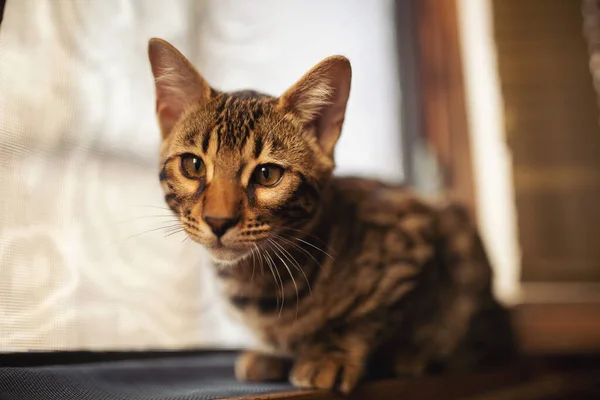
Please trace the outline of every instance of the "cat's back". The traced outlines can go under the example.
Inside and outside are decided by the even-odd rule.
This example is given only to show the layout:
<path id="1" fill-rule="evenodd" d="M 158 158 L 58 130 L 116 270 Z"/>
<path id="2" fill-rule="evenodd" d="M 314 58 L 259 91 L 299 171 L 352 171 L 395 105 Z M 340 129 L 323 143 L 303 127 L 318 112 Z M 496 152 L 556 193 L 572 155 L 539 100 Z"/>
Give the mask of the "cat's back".
<path id="1" fill-rule="evenodd" d="M 461 291 L 460 287 L 477 288 L 478 295 L 489 293 L 491 278 L 491 268 L 484 247 L 468 209 L 461 204 L 447 200 L 434 201 L 423 198 L 409 188 L 401 185 L 391 185 L 374 179 L 350 178 L 334 178 L 333 183 L 335 190 L 333 213 L 340 237 L 339 247 L 355 249 L 355 254 L 348 251 L 348 257 L 357 259 L 360 255 L 371 254 L 374 267 L 393 270 L 394 266 L 409 263 L 412 267 L 412 273 L 427 277 L 429 272 L 446 278 L 437 280 L 436 285 L 454 287 Z"/>
<path id="2" fill-rule="evenodd" d="M 404 185 L 388 183 L 374 179 L 355 177 L 337 177 L 332 180 L 335 196 L 332 200 L 340 205 L 338 209 L 342 217 L 348 217 L 351 222 L 361 222 L 368 225 L 375 225 L 381 227 L 393 227 L 406 218 L 433 218 L 440 212 L 440 207 L 415 193 L 412 189 Z"/>

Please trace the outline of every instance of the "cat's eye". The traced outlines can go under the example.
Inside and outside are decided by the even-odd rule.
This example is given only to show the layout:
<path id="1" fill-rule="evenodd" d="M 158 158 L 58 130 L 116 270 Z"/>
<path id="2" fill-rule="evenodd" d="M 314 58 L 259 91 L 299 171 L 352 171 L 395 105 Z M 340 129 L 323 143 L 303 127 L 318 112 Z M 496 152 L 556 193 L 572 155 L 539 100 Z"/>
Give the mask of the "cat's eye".
<path id="1" fill-rule="evenodd" d="M 261 186 L 268 187 L 272 187 L 276 185 L 281 179 L 283 175 L 284 169 L 278 165 L 272 164 L 262 164 L 257 167 L 254 171 L 252 177 L 252 182 Z"/>
<path id="2" fill-rule="evenodd" d="M 203 178 L 206 173 L 206 168 L 204 163 L 201 158 L 192 154 L 184 154 L 181 158 L 181 169 L 184 175 L 188 178 L 192 179 L 196 179 Z"/>

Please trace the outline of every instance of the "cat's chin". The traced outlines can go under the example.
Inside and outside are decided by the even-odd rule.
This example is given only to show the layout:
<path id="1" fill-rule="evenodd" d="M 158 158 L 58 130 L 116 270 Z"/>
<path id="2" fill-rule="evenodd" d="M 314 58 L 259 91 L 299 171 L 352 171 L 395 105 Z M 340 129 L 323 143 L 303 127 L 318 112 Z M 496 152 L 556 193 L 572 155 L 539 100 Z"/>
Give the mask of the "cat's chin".
<path id="1" fill-rule="evenodd" d="M 232 266 L 237 264 L 246 258 L 251 255 L 251 251 L 247 250 L 232 249 L 222 248 L 217 248 L 207 249 L 212 258 L 214 263 L 220 266 Z"/>

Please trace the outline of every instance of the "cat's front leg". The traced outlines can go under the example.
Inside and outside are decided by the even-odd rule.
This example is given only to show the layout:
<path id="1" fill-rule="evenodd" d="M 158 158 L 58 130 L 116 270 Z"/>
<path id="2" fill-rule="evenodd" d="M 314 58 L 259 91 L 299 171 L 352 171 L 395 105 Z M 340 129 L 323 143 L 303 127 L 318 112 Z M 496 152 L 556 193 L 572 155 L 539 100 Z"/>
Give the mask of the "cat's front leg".
<path id="1" fill-rule="evenodd" d="M 306 346 L 299 354 L 295 361 L 290 374 L 290 381 L 293 385 L 303 388 L 334 389 L 339 385 L 339 390 L 344 393 L 350 393 L 358 384 L 363 376 L 366 366 L 367 358 L 369 354 L 369 347 L 366 342 L 352 337 L 340 339 L 337 343 L 323 343 Z"/>
<path id="2" fill-rule="evenodd" d="M 237 379 L 243 381 L 257 382 L 276 381 L 284 381 L 288 376 L 291 366 L 291 361 L 284 358 L 254 351 L 245 351 L 237 358 L 235 366 L 235 374 Z"/>

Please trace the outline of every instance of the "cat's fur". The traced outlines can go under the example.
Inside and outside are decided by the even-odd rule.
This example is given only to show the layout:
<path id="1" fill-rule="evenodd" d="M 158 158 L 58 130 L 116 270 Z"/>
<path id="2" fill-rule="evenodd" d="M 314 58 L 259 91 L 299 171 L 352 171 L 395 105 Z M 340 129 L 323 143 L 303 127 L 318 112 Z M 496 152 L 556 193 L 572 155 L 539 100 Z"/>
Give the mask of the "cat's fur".
<path id="1" fill-rule="evenodd" d="M 155 38 L 149 42 L 149 56 L 156 81 L 157 113 L 163 137 L 160 154 L 161 180 L 169 207 L 178 215 L 189 237 L 205 246 L 214 257 L 223 291 L 232 308 L 262 341 L 262 348 L 244 353 L 235 365 L 238 378 L 256 381 L 289 378 L 296 387 L 338 388 L 348 393 L 367 375 L 419 374 L 434 369 L 472 368 L 514 355 L 514 344 L 507 314 L 491 294 L 491 270 L 480 240 L 466 212 L 454 204 L 434 206 L 421 200 L 404 188 L 390 186 L 373 180 L 332 177 L 334 147 L 341 130 L 350 89 L 351 68 L 348 60 L 340 55 L 323 60 L 279 98 L 248 91 L 227 93 L 212 89 L 185 58 L 168 43 Z M 264 187 L 252 182 L 253 170 L 263 164 L 277 164 L 285 169 L 280 181 L 274 187 Z M 188 153 L 203 160 L 206 174 L 193 178 L 184 176 L 181 158 Z M 206 221 L 230 221 L 219 239 Z"/>

